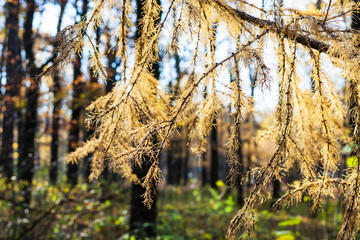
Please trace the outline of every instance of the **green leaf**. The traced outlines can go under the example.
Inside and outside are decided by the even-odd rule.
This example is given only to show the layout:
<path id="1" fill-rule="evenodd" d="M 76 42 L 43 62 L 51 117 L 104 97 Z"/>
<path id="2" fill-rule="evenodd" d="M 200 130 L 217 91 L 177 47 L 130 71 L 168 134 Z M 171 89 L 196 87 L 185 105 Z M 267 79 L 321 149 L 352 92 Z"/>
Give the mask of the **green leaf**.
<path id="1" fill-rule="evenodd" d="M 356 156 L 352 156 L 350 157 L 346 160 L 346 163 L 349 168 L 350 167 L 356 167 L 358 164 L 358 160 Z"/>
<path id="2" fill-rule="evenodd" d="M 279 236 L 275 239 L 280 240 L 295 240 L 295 236 L 292 234 L 286 234 L 284 235 Z"/>
<path id="3" fill-rule="evenodd" d="M 233 207 L 229 206 L 228 206 L 225 208 L 225 212 L 228 213 L 229 213 L 233 211 Z"/>
<path id="4" fill-rule="evenodd" d="M 286 220 L 279 223 L 278 225 L 282 227 L 289 226 L 295 226 L 301 223 L 302 221 L 302 219 L 296 218 L 291 218 L 293 219 Z"/>
<path id="5" fill-rule="evenodd" d="M 217 182 L 216 180 L 216 186 L 219 187 L 224 187 L 225 185 L 225 184 L 222 180 L 218 180 Z"/>
<path id="6" fill-rule="evenodd" d="M 115 221 L 115 225 L 117 225 L 117 226 L 125 222 L 124 216 L 123 218 L 122 216 L 120 217 Z"/>
<path id="7" fill-rule="evenodd" d="M 213 239 L 212 235 L 207 233 L 204 233 L 203 236 L 205 239 Z"/>

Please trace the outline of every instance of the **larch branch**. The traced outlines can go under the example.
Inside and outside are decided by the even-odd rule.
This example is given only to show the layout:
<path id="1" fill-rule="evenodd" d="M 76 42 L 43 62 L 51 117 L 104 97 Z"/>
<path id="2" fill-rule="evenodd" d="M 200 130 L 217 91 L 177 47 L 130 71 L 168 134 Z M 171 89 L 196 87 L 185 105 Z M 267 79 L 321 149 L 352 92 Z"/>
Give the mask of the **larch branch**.
<path id="1" fill-rule="evenodd" d="M 292 39 L 298 43 L 304 46 L 309 47 L 318 51 L 322 53 L 327 53 L 330 48 L 329 44 L 316 40 L 305 35 L 296 33 L 297 32 L 292 31 L 286 27 L 277 26 L 279 25 L 274 21 L 267 20 L 261 19 L 246 13 L 246 12 L 238 10 L 229 6 L 224 4 L 218 0 L 213 0 L 214 3 L 222 9 L 230 13 L 237 19 L 248 22 L 260 28 L 264 28 L 268 29 L 272 32 L 279 34 L 282 34 L 285 38 Z"/>

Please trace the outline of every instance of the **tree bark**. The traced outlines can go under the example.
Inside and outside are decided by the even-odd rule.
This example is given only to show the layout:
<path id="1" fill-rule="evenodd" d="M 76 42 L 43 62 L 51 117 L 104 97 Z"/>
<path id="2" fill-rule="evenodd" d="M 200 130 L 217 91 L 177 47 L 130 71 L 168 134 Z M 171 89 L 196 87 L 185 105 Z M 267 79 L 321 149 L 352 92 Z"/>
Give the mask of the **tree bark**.
<path id="1" fill-rule="evenodd" d="M 138 238 L 143 239 L 147 237 L 152 237 L 156 236 L 156 221 L 157 211 L 156 207 L 157 197 L 154 195 L 151 196 L 154 201 L 150 209 L 145 206 L 143 202 L 143 194 L 145 193 L 145 189 L 141 185 L 137 184 L 132 184 L 131 193 L 131 207 L 130 212 L 131 210 L 130 221 L 130 232 Z M 151 165 L 150 157 L 146 157 L 146 159 L 144 159 L 144 163 L 142 167 L 136 166 L 133 167 L 133 171 L 140 180 L 145 177 Z"/>
<path id="2" fill-rule="evenodd" d="M 216 122 L 217 122 L 215 117 L 213 121 L 213 126 L 211 132 L 210 138 L 211 154 L 211 160 L 210 179 L 210 186 L 213 188 L 217 188 L 216 183 L 219 179 L 219 165 L 218 146 L 217 133 Z"/>
<path id="3" fill-rule="evenodd" d="M 187 127 L 185 131 L 187 133 L 183 139 L 183 145 L 185 154 L 183 164 L 182 170 L 183 172 L 183 184 L 185 187 L 188 183 L 189 177 L 189 169 L 188 164 L 189 166 L 190 151 L 186 144 L 188 137 L 188 132 Z"/>
<path id="4" fill-rule="evenodd" d="M 37 129 L 37 109 L 39 93 L 39 88 L 38 79 L 36 79 L 37 70 L 35 66 L 35 61 L 33 49 L 33 37 L 32 30 L 35 7 L 35 0 L 27 0 L 26 15 L 26 19 L 24 25 L 24 33 L 23 37 L 27 63 L 27 67 L 26 71 L 30 81 L 30 86 L 27 90 L 27 102 L 24 125 L 22 131 L 22 139 L 23 141 L 20 148 L 20 156 L 18 162 L 18 171 L 19 179 L 25 181 L 26 185 L 23 190 L 24 202 L 30 203 L 31 197 L 31 183 L 33 178 L 34 172 L 35 144 L 35 136 Z"/>
<path id="5" fill-rule="evenodd" d="M 98 78 L 93 74 L 91 70 L 90 71 L 90 82 L 88 87 L 87 90 L 88 95 L 87 96 L 87 103 L 89 104 L 94 101 L 97 97 L 101 96 L 101 91 L 100 86 L 98 82 Z M 84 160 L 84 165 L 85 163 L 84 169 L 85 174 L 84 175 L 85 181 L 88 181 L 89 177 L 91 173 L 91 164 L 92 154 L 89 154 Z M 86 141 L 88 139 L 94 134 L 95 130 L 95 125 L 90 125 L 89 128 L 85 130 L 85 137 Z M 96 30 L 96 50 L 99 51 L 98 45 L 100 41 L 100 35 L 101 37 L 100 28 L 99 26 Z"/>
<path id="6" fill-rule="evenodd" d="M 110 35 L 111 34 L 107 33 L 107 39 L 108 37 L 107 44 L 107 54 L 108 64 L 107 69 L 108 81 L 106 81 L 105 90 L 106 93 L 109 93 L 113 88 L 116 81 L 116 69 L 118 65 L 116 64 L 116 60 L 114 51 L 112 48 L 111 50 Z"/>
<path id="7" fill-rule="evenodd" d="M 201 161 L 201 178 L 202 182 L 201 180 L 202 187 L 206 186 L 208 183 L 208 174 L 206 160 L 207 160 L 206 156 L 206 152 L 204 152 L 203 154 L 202 152 Z"/>
<path id="8" fill-rule="evenodd" d="M 52 120 L 51 133 L 52 138 L 51 145 L 51 158 L 49 174 L 50 182 L 52 184 L 56 184 L 57 180 L 58 172 L 58 158 L 59 140 L 60 118 L 60 111 L 62 103 L 62 98 L 61 94 L 62 92 L 61 79 L 57 71 L 53 79 L 54 84 L 53 87 L 53 97 L 54 95 L 53 104 Z M 59 33 L 61 29 L 61 25 L 64 13 L 65 8 L 67 3 L 67 0 L 60 1 L 61 6 L 60 13 L 58 21 L 57 29 L 57 33 Z M 55 43 L 54 50 L 58 45 L 58 43 Z"/>
<path id="9" fill-rule="evenodd" d="M 106 94 L 107 94 L 112 91 L 113 88 L 116 82 L 116 78 L 117 70 L 116 70 L 119 65 L 116 61 L 116 58 L 115 53 L 111 46 L 109 29 L 106 31 L 107 43 L 106 41 L 107 50 L 106 50 L 108 62 L 107 71 L 107 75 L 108 79 L 105 84 L 105 90 Z M 112 173 L 109 169 L 108 164 L 109 166 L 109 159 L 105 159 L 105 165 L 103 173 L 104 178 L 109 182 L 110 181 L 114 181 L 116 177 L 116 174 Z M 106 188 L 107 184 L 105 187 L 105 191 L 107 189 Z"/>
<path id="10" fill-rule="evenodd" d="M 74 74 L 72 107 L 71 105 L 72 112 L 70 125 L 69 138 L 69 147 L 68 152 L 73 152 L 79 146 L 80 138 L 79 140 L 80 128 L 80 120 L 81 112 L 82 108 L 80 102 L 80 96 L 83 90 L 83 79 L 80 68 L 81 66 L 81 57 L 76 57 L 74 64 Z M 78 164 L 68 164 L 67 173 L 67 181 L 73 185 L 76 185 L 78 182 L 78 171 L 79 167 Z"/>
<path id="11" fill-rule="evenodd" d="M 6 89 L 4 98 L 3 115 L 3 127 L 2 140 L 1 165 L 3 169 L 4 176 L 10 179 L 13 175 L 14 167 L 13 154 L 14 132 L 14 125 L 16 118 L 16 106 L 15 108 L 16 99 L 19 95 L 19 91 L 21 84 L 21 58 L 20 53 L 21 49 L 21 45 L 19 37 L 19 18 L 20 2 L 17 0 L 12 1 L 7 1 L 6 11 L 7 9 L 7 18 L 6 20 L 8 29 L 7 30 L 7 50 L 6 65 L 7 81 L 5 87 Z"/>
<path id="12" fill-rule="evenodd" d="M 157 212 L 156 203 L 157 201 L 155 193 L 152 197 L 153 201 L 154 201 L 149 210 L 143 203 L 143 194 L 145 193 L 145 189 L 141 185 L 132 183 L 131 194 L 131 202 L 130 225 L 130 232 L 138 238 L 143 239 L 146 237 L 156 237 L 156 218 Z M 150 160 L 150 156 L 145 156 L 141 168 L 134 163 L 133 169 L 133 173 L 136 174 L 139 179 L 143 179 L 146 175 L 150 168 L 152 164 Z M 144 6 L 142 0 L 137 0 L 137 20 L 136 24 L 137 28 L 136 35 L 136 41 L 140 37 L 142 33 L 140 23 L 144 13 Z M 153 63 L 151 68 L 156 79 L 159 79 L 160 74 L 159 69 L 159 63 Z M 160 16 L 154 16 L 157 20 L 157 24 L 159 24 Z M 160 0 L 156 1 L 160 6 Z M 153 186 L 156 186 L 155 182 Z M 154 136 L 154 141 L 156 141 L 155 138 Z"/>
<path id="13" fill-rule="evenodd" d="M 238 159 L 239 165 L 239 175 L 240 175 L 238 180 L 237 191 L 238 192 L 237 197 L 237 201 L 240 206 L 243 206 L 245 197 L 244 196 L 244 189 L 243 185 L 241 181 L 241 177 L 244 173 L 244 156 L 243 152 L 241 136 L 239 136 L 239 146 L 237 150 Z"/>
<path id="14" fill-rule="evenodd" d="M 73 152 L 79 145 L 80 141 L 79 137 L 80 131 L 80 120 L 82 107 L 81 102 L 81 94 L 83 91 L 84 86 L 83 77 L 81 71 L 81 64 L 82 56 L 76 56 L 74 63 L 74 78 L 72 88 L 73 86 L 73 90 L 72 107 L 71 105 L 72 112 L 69 135 L 69 147 L 68 152 Z M 78 182 L 78 171 L 79 167 L 78 164 L 67 164 L 67 181 L 72 185 L 76 185 Z M 83 4 L 82 8 L 81 19 L 83 19 L 86 15 L 88 7 L 88 0 L 83 0 Z"/>

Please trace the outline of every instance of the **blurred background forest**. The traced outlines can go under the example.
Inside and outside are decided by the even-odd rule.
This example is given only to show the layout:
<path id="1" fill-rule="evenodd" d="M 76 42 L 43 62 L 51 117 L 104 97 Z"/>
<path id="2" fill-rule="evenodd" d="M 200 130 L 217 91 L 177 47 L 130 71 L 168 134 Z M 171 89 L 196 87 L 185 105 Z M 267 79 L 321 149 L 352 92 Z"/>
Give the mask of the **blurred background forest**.
<path id="1" fill-rule="evenodd" d="M 87 113 L 85 109 L 93 100 L 108 93 L 121 78 L 120 61 L 117 56 L 109 25 L 90 33 L 96 36 L 98 51 L 106 57 L 107 74 L 109 78 L 106 82 L 93 76 L 88 64 L 90 49 L 84 49 L 64 71 L 56 73 L 53 78 L 35 78 L 56 60 L 59 37 L 55 36 L 67 26 L 80 21 L 95 3 L 87 0 L 4 0 L 0 2 L 0 49 L 1 53 L 0 62 L 1 147 L 0 170 L 0 239 L 143 239 L 150 236 L 159 239 L 224 239 L 229 222 L 254 185 L 254 180 L 249 180 L 238 186 L 232 187 L 227 186 L 226 142 L 229 136 L 231 106 L 224 105 L 214 120 L 206 152 L 199 157 L 190 151 L 191 144 L 187 140 L 189 126 L 183 126 L 178 129 L 179 134 L 173 137 L 170 144 L 160 155 L 160 164 L 164 177 L 158 187 L 156 199 L 151 215 L 156 210 L 156 218 L 138 219 L 133 215 L 140 203 L 134 203 L 134 186 L 107 169 L 97 182 L 89 182 L 91 155 L 77 165 L 67 164 L 64 160 L 66 154 L 73 151 L 94 132 L 94 127 L 86 128 L 84 121 Z M 298 178 L 298 170 L 294 169 L 292 176 L 284 177 L 282 182 L 274 180 L 269 188 L 273 198 L 255 212 L 256 223 L 253 239 L 335 239 L 341 225 L 342 215 L 341 198 L 329 199 L 321 210 L 313 213 L 309 211 L 310 201 L 305 195 L 298 207 L 285 209 L 275 214 L 270 205 L 287 189 L 287 184 Z M 254 99 L 254 112 L 244 117 L 241 129 L 241 147 L 238 153 L 244 171 L 262 165 L 271 155 L 274 145 L 270 140 L 259 144 L 256 140 L 259 131 L 269 126 L 274 120 L 268 113 L 274 110 L 276 99 L 270 91 L 260 91 L 256 86 L 257 77 L 254 69 L 242 69 L 248 97 Z M 179 53 L 171 57 L 160 51 L 160 64 L 154 64 L 154 74 L 163 88 L 174 98 L 185 84 L 181 80 L 192 71 L 186 67 L 191 58 L 189 52 L 195 47 L 182 44 L 179 38 Z M 141 16 L 141 1 L 131 1 L 135 10 L 130 17 L 133 22 L 128 41 L 133 43 L 139 34 L 136 23 Z M 351 146 L 343 145 L 343 163 L 337 174 L 341 176 L 344 169 L 354 163 L 350 158 Z M 265 6 L 273 4 L 282 5 L 283 1 L 254 1 L 254 4 Z M 216 38 L 218 52 L 226 46 L 226 40 L 220 36 Z M 319 9 L 323 6 L 321 1 L 307 1 L 306 6 Z M 115 7 L 108 17 L 116 24 L 120 20 Z M 161 4 L 168 7 L 169 2 L 164 0 Z M 208 94 L 205 86 L 203 94 Z"/>

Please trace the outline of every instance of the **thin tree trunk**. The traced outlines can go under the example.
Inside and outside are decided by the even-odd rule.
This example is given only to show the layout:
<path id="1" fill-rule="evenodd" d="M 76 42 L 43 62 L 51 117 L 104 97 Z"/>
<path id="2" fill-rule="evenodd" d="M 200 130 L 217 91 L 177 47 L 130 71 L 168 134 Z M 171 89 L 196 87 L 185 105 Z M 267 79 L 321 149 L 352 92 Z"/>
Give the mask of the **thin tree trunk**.
<path id="1" fill-rule="evenodd" d="M 14 132 L 14 125 L 16 118 L 16 109 L 15 105 L 16 97 L 19 96 L 19 91 L 21 84 L 21 55 L 20 57 L 21 46 L 19 36 L 19 18 L 20 2 L 17 0 L 12 1 L 7 1 L 7 17 L 8 37 L 7 52 L 6 65 L 7 81 L 5 86 L 6 90 L 4 98 L 3 126 L 1 160 L 0 164 L 3 168 L 4 176 L 9 179 L 13 176 L 14 170 L 13 154 Z"/>
<path id="2" fill-rule="evenodd" d="M 210 182 L 210 186 L 213 188 L 217 188 L 216 183 L 219 179 L 219 165 L 218 146 L 217 133 L 216 122 L 216 118 L 214 118 L 213 122 L 213 126 L 211 132 L 210 138 L 211 154 L 211 158 Z"/>
<path id="3" fill-rule="evenodd" d="M 217 122 L 216 115 L 214 115 L 214 118 L 212 123 L 212 127 L 210 135 L 210 154 L 211 152 L 210 159 L 210 186 L 213 188 L 217 188 L 216 183 L 220 178 L 219 177 L 219 170 L 220 166 L 218 150 L 218 141 Z M 213 26 L 211 32 L 214 39 L 216 38 L 216 32 L 217 30 L 215 26 Z M 212 48 L 213 46 L 213 54 L 215 55 L 216 46 L 215 45 L 215 39 Z M 215 88 L 215 86 L 212 87 Z"/>
<path id="4" fill-rule="evenodd" d="M 186 127 L 185 133 L 185 137 L 183 139 L 183 145 L 185 154 L 183 164 L 182 171 L 183 169 L 183 184 L 185 187 L 188 183 L 189 177 L 189 167 L 188 167 L 190 155 L 189 149 L 186 145 L 186 142 L 188 138 L 188 131 Z"/>
<path id="5" fill-rule="evenodd" d="M 280 193 L 281 185 L 280 181 L 274 177 L 273 178 L 273 182 L 272 180 L 273 185 L 273 189 L 272 196 L 274 202 L 280 197 Z M 283 0 L 279 0 L 279 10 L 283 8 L 284 6 L 284 2 Z M 282 15 L 279 15 L 278 17 L 282 26 L 284 25 Z M 256 82 L 257 75 L 254 76 L 255 82 Z"/>
<path id="6" fill-rule="evenodd" d="M 27 184 L 23 190 L 24 201 L 30 204 L 31 196 L 31 183 L 33 178 L 34 170 L 35 144 L 35 136 L 37 129 L 37 109 L 39 93 L 39 86 L 36 77 L 37 70 L 35 66 L 35 61 L 33 49 L 33 39 L 32 28 L 35 9 L 35 0 L 27 0 L 26 14 L 26 18 L 24 26 L 24 35 L 23 35 L 26 58 L 28 62 L 27 67 L 27 73 L 30 79 L 30 86 L 27 92 L 27 104 L 24 124 L 21 135 L 22 142 L 20 149 L 20 155 L 18 163 L 18 171 L 19 179 L 26 181 Z"/>
<path id="7" fill-rule="evenodd" d="M 108 62 L 107 71 L 108 81 L 106 81 L 105 90 L 106 93 L 108 93 L 113 90 L 114 85 L 116 82 L 116 73 L 117 73 L 116 69 L 119 65 L 116 62 L 116 58 L 115 53 L 111 46 L 110 38 L 111 36 L 109 32 L 109 30 L 106 31 L 107 43 L 106 41 L 107 48 L 106 53 L 107 51 L 107 56 Z"/>
<path id="8" fill-rule="evenodd" d="M 167 152 L 167 161 L 168 171 L 167 180 L 167 184 L 174 185 L 180 185 L 181 181 L 182 173 L 182 167 L 184 167 L 182 161 L 181 140 L 179 136 L 175 135 L 171 140 L 169 148 Z M 179 93 L 180 79 L 180 58 L 177 52 L 174 57 L 175 61 L 176 81 L 175 85 L 171 80 L 169 83 L 169 91 L 172 96 L 170 100 L 172 104 L 177 97 Z M 176 12 L 174 9 L 173 13 L 174 15 L 174 20 L 176 17 Z M 179 132 L 181 133 L 181 127 L 178 128 Z"/>
<path id="9" fill-rule="evenodd" d="M 106 94 L 112 91 L 113 88 L 116 82 L 116 75 L 117 71 L 116 70 L 119 65 L 116 62 L 115 52 L 114 51 L 111 46 L 109 30 L 107 30 L 106 33 L 107 40 L 106 44 L 107 46 L 107 50 L 106 50 L 108 62 L 107 71 L 107 75 L 108 79 L 105 84 L 105 90 Z M 112 181 L 115 180 L 116 175 L 109 171 L 109 166 L 108 168 L 109 163 L 109 159 L 105 159 L 105 167 L 103 173 L 104 178 L 108 181 Z M 105 187 L 106 188 L 107 184 Z"/>
<path id="10" fill-rule="evenodd" d="M 171 139 L 170 146 L 170 147 L 167 152 L 167 163 L 168 167 L 167 184 L 172 185 L 180 185 L 181 181 L 182 173 L 182 154 L 181 143 L 182 141 L 180 136 L 175 136 Z"/>
<path id="11" fill-rule="evenodd" d="M 322 2 L 322 0 L 317 0 L 316 4 L 316 8 L 320 10 Z"/>
<path id="12" fill-rule="evenodd" d="M 237 195 L 237 201 L 240 206 L 243 206 L 245 197 L 244 194 L 244 189 L 243 185 L 241 181 L 241 177 L 244 173 L 244 158 L 242 144 L 241 136 L 239 136 L 239 146 L 237 150 L 238 160 L 239 166 L 239 174 L 240 176 L 238 181 L 237 190 L 238 194 Z"/>
<path id="13" fill-rule="evenodd" d="M 172 152 L 173 150 L 172 142 L 171 142 L 168 150 L 167 151 L 167 169 L 168 167 L 166 183 L 168 185 L 174 185 L 175 183 L 175 178 L 176 172 L 174 164 L 174 160 Z M 171 141 L 173 141 L 172 139 Z"/>
<path id="14" fill-rule="evenodd" d="M 57 71 L 53 79 L 54 84 L 53 87 L 53 97 L 54 95 L 53 104 L 52 120 L 51 133 L 52 138 L 51 145 L 51 160 L 49 173 L 50 183 L 52 184 L 56 184 L 58 175 L 58 160 L 59 140 L 60 118 L 60 111 L 62 103 L 62 98 L 61 94 L 62 92 L 61 79 Z M 61 25 L 64 13 L 65 8 L 68 0 L 63 0 L 60 2 L 61 6 L 60 13 L 58 21 L 57 29 L 57 33 L 59 33 L 61 29 Z M 54 47 L 56 49 L 59 43 L 56 43 Z"/>
<path id="15" fill-rule="evenodd" d="M 87 92 L 89 93 L 88 97 L 87 101 L 88 100 L 89 104 L 95 100 L 95 99 L 101 95 L 101 91 L 100 86 L 98 83 L 98 80 L 96 76 L 95 77 L 91 70 L 90 74 L 90 76 L 91 74 L 89 87 Z M 84 159 L 85 169 L 85 173 L 84 175 L 85 181 L 88 181 L 89 177 L 91 173 L 91 164 L 92 154 L 90 154 Z M 89 127 L 85 132 L 85 137 L 86 141 L 88 139 L 94 134 L 95 130 L 95 125 L 91 124 Z M 96 30 L 96 50 L 99 51 L 98 45 L 100 41 L 100 35 L 101 35 L 100 31 L 100 27 L 99 26 Z"/>
<path id="16" fill-rule="evenodd" d="M 80 123 L 81 111 L 82 109 L 80 96 L 83 90 L 84 83 L 83 78 L 81 71 L 81 64 L 82 56 L 76 56 L 74 63 L 74 73 L 73 90 L 72 107 L 71 105 L 72 112 L 69 135 L 69 147 L 68 151 L 73 152 L 79 145 L 80 141 L 79 137 L 80 131 Z M 75 186 L 78 182 L 78 171 L 79 167 L 78 164 L 68 164 L 67 173 L 67 178 L 68 182 Z M 87 12 L 88 0 L 83 0 L 83 4 L 82 8 L 81 19 L 85 17 Z"/>
<path id="17" fill-rule="evenodd" d="M 81 112 L 80 95 L 83 90 L 83 79 L 80 68 L 81 66 L 81 57 L 76 57 L 74 65 L 74 74 L 72 107 L 71 105 L 72 112 L 70 125 L 69 138 L 69 147 L 68 152 L 73 152 L 79 146 L 80 138 L 79 140 L 80 128 L 80 120 Z M 78 182 L 78 168 L 79 170 L 78 164 L 68 164 L 67 173 L 67 181 L 73 185 L 76 185 Z"/>
<path id="18" fill-rule="evenodd" d="M 206 164 L 207 158 L 207 148 L 206 151 L 202 153 L 201 160 L 201 180 L 202 187 L 204 187 L 209 183 L 208 178 L 208 164 Z M 203 91 L 204 95 L 204 99 L 206 99 L 207 95 L 207 86 L 205 86 Z"/>
<path id="19" fill-rule="evenodd" d="M 58 175 L 58 160 L 59 140 L 60 118 L 60 112 L 62 101 L 61 95 L 62 89 L 60 81 L 60 78 L 58 74 L 56 74 L 53 79 L 54 83 L 53 88 L 53 93 L 54 97 L 53 104 L 52 118 L 51 135 L 52 138 L 51 143 L 51 160 L 49 173 L 50 181 L 51 184 L 56 184 Z"/>
<path id="20" fill-rule="evenodd" d="M 208 174 L 206 160 L 207 160 L 206 156 L 206 152 L 204 152 L 203 154 L 202 152 L 201 161 L 201 179 L 202 187 L 206 186 L 208 183 Z"/>
<path id="21" fill-rule="evenodd" d="M 238 138 L 239 144 L 237 151 L 238 163 L 238 167 L 239 177 L 236 187 L 237 185 L 237 190 L 238 194 L 237 195 L 237 201 L 240 206 L 243 206 L 245 198 L 245 194 L 243 182 L 241 180 L 243 179 L 241 179 L 245 172 L 244 165 L 244 164 L 243 141 L 241 135 L 242 134 L 241 123 L 239 122 L 239 134 Z M 252 98 L 254 96 L 254 92 L 255 82 L 251 81 L 251 94 Z M 240 79 L 236 79 L 239 77 L 236 77 L 235 79 L 237 87 L 241 88 L 240 87 Z M 236 121 L 239 121 L 238 119 L 238 115 L 235 116 Z M 229 112 L 231 112 L 231 104 L 229 107 Z M 237 70 L 239 66 L 237 65 L 236 68 Z M 236 64 L 238 64 L 237 60 L 235 63 Z M 236 113 L 239 114 L 241 113 Z"/>

